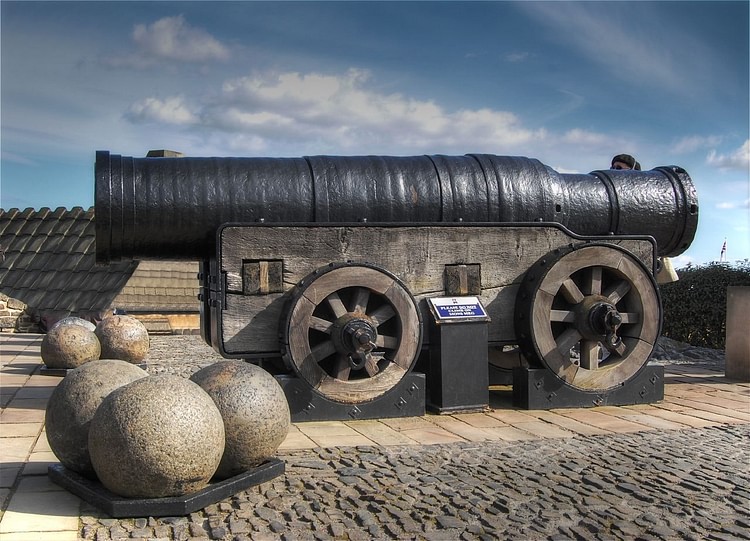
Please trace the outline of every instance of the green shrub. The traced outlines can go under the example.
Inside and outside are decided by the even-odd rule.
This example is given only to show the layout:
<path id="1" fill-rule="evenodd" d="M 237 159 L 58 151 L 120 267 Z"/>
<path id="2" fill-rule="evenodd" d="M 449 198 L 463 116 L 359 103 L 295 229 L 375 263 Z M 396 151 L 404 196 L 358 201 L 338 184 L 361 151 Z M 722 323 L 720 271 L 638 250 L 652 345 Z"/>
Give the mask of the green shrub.
<path id="1" fill-rule="evenodd" d="M 733 264 L 723 263 L 713 263 L 697 266 L 690 265 L 677 271 L 679 276 L 678 281 L 661 286 L 661 292 L 664 316 L 663 335 L 692 345 L 717 349 L 725 349 L 727 286 L 750 286 L 750 260 L 744 260 Z"/>

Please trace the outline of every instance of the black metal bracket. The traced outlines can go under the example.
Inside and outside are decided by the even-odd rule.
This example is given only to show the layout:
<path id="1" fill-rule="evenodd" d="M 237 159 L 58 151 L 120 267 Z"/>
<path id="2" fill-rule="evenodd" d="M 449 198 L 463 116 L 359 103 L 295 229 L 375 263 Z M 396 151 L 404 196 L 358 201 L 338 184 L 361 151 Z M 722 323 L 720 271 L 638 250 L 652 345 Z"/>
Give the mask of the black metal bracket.
<path id="1" fill-rule="evenodd" d="M 628 381 L 617 387 L 607 391 L 591 392 L 579 390 L 566 384 L 547 368 L 535 368 L 515 367 L 513 373 L 513 403 L 516 407 L 532 410 L 542 410 L 556 408 L 577 407 L 582 408 L 608 405 L 613 406 L 653 403 L 664 399 L 664 367 L 660 365 L 646 365 L 639 373 Z"/>
<path id="2" fill-rule="evenodd" d="M 290 409 L 292 422 L 341 420 L 343 421 L 365 419 L 390 418 L 421 416 L 425 414 L 425 374 L 409 372 L 398 383 L 383 395 L 367 402 L 355 404 L 349 404 L 333 401 L 314 391 L 306 381 L 291 375 L 276 375 L 276 379 L 284 390 Z"/>

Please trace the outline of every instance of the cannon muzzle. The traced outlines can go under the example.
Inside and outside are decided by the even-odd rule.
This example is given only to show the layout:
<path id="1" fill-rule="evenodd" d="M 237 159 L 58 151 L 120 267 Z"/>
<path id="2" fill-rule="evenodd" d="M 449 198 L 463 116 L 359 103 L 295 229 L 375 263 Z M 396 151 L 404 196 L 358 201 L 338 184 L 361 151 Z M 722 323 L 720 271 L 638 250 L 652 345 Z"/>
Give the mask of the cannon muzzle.
<path id="1" fill-rule="evenodd" d="M 561 174 L 535 159 L 491 155 L 387 157 L 383 156 L 340 157 L 326 156 L 287 158 L 133 158 L 100 151 L 96 153 L 95 188 L 97 261 L 102 263 L 123 258 L 203 259 L 213 252 L 217 227 L 228 222 L 340 223 L 351 222 L 385 223 L 490 222 L 556 222 L 581 235 L 649 235 L 655 238 L 660 256 L 676 256 L 688 248 L 697 229 L 698 205 L 693 183 L 686 171 L 676 166 L 658 167 L 649 171 L 602 170 L 586 174 Z"/>

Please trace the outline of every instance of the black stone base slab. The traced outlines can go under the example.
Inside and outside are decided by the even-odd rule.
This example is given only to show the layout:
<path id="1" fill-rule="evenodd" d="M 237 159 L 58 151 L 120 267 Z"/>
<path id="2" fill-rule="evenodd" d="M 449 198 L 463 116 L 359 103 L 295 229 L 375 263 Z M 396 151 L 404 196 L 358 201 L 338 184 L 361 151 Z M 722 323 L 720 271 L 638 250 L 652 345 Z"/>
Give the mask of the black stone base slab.
<path id="1" fill-rule="evenodd" d="M 225 480 L 211 483 L 201 491 L 177 497 L 134 499 L 119 496 L 109 491 L 99 482 L 88 479 L 66 468 L 61 463 L 48 466 L 48 475 L 52 481 L 101 510 L 113 518 L 183 516 L 225 499 L 237 493 L 270 480 L 284 473 L 286 464 L 277 458 L 272 458 L 257 467 Z"/>
<path id="2" fill-rule="evenodd" d="M 39 374 L 42 375 L 58 377 L 65 377 L 69 371 L 74 370 L 74 368 L 50 368 L 44 365 L 39 368 Z M 142 363 L 135 365 L 142 369 L 146 370 L 148 364 Z"/>
<path id="3" fill-rule="evenodd" d="M 42 375 L 58 377 L 65 377 L 69 370 L 73 369 L 59 368 L 49 368 L 46 366 L 41 366 L 39 369 L 39 374 Z"/>
<path id="4" fill-rule="evenodd" d="M 636 376 L 621 386 L 605 392 L 589 392 L 578 390 L 563 383 L 556 375 L 546 368 L 530 368 L 516 367 L 513 372 L 513 403 L 516 407 L 532 410 L 542 410 L 556 408 L 582 408 L 608 405 L 613 406 L 653 403 L 664 399 L 664 365 L 646 365 Z"/>
<path id="5" fill-rule="evenodd" d="M 307 382 L 297 377 L 286 375 L 277 375 L 276 379 L 284 390 L 290 409 L 292 423 L 293 422 L 369 419 L 420 416 L 425 415 L 425 405 L 426 383 L 424 374 L 411 372 L 403 377 L 394 387 L 381 396 L 365 403 L 348 404 L 332 401 L 314 391 Z"/>

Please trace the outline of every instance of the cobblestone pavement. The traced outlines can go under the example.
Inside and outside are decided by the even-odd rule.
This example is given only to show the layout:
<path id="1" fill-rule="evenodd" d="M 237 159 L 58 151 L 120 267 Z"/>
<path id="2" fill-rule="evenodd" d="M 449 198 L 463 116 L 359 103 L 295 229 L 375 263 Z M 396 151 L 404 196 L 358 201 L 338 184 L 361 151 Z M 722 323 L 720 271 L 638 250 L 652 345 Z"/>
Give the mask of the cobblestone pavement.
<path id="1" fill-rule="evenodd" d="M 748 443 L 750 424 L 678 431 L 508 443 L 458 444 L 426 446 L 337 448 L 280 453 L 286 464 L 286 474 L 184 518 L 104 519 L 93 507 L 82 518 L 81 538 L 95 540 L 125 538 L 254 540 L 415 539 L 435 540 L 506 539 L 695 539 L 750 539 L 750 450 Z"/>
<path id="2" fill-rule="evenodd" d="M 185 517 L 112 519 L 85 503 L 80 538 L 88 540 L 124 539 L 317 540 L 423 539 L 427 540 L 562 539 L 722 540 L 750 538 L 750 424 L 728 426 L 514 442 L 459 443 L 424 446 L 358 447 L 281 451 L 276 455 L 286 463 L 286 474 Z M 196 346 L 196 337 L 153 341 L 147 368 L 152 374 L 167 371 L 184 375 L 219 359 L 210 349 Z M 171 359 L 172 351 L 180 351 L 180 359 Z"/>

